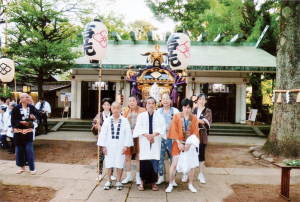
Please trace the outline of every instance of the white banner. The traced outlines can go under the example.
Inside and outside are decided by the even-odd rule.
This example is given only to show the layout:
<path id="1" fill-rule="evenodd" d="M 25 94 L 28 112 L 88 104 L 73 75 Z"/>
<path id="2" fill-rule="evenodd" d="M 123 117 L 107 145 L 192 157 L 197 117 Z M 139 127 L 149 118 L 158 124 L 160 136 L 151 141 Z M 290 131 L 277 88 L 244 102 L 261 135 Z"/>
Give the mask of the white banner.
<path id="1" fill-rule="evenodd" d="M 248 119 L 248 120 L 255 121 L 258 109 L 251 109 Z"/>
<path id="2" fill-rule="evenodd" d="M 67 97 L 67 101 L 71 101 L 71 92 L 62 92 L 60 98 L 61 96 L 61 101 L 65 101 L 66 96 Z"/>

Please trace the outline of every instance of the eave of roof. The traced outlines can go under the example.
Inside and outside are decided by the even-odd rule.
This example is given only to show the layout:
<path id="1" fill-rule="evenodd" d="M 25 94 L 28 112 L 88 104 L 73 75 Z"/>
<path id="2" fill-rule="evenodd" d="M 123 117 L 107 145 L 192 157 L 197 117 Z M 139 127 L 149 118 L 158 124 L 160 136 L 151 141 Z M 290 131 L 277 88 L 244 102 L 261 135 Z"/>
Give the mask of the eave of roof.
<path id="1" fill-rule="evenodd" d="M 188 70 L 201 71 L 244 71 L 251 72 L 253 71 L 276 72 L 276 58 L 262 49 L 256 48 L 254 47 L 254 43 L 244 43 L 222 42 L 203 42 L 192 41 L 191 52 Z M 139 55 L 142 53 L 150 52 L 154 51 L 155 44 L 160 44 L 160 52 L 167 52 L 166 41 L 156 41 L 152 42 L 146 41 L 122 41 L 118 42 L 114 41 L 109 41 L 106 56 L 102 61 L 102 69 L 122 69 L 128 65 L 132 65 L 134 69 L 145 68 L 146 57 Z M 76 59 L 74 68 L 92 68 L 88 60 L 84 57 Z"/>

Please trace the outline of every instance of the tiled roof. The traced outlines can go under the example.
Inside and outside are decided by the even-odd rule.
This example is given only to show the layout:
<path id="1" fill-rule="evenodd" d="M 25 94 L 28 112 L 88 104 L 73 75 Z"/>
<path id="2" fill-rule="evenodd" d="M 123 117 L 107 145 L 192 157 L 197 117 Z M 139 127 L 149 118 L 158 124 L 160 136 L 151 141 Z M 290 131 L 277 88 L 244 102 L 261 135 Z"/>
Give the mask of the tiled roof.
<path id="1" fill-rule="evenodd" d="M 269 67 L 273 72 L 276 67 L 276 57 L 275 57 L 263 50 L 249 45 L 249 43 L 245 45 L 236 43 L 223 42 L 215 42 L 211 43 L 205 42 L 193 42 L 191 48 L 191 53 L 189 65 L 189 69 L 202 70 L 215 68 L 214 69 L 218 70 L 218 67 L 222 67 L 224 71 L 239 67 L 246 67 L 251 69 L 251 67 L 265 69 L 259 71 L 267 71 Z M 109 43 L 106 56 L 102 61 L 103 67 L 105 69 L 118 69 L 122 68 L 126 65 L 130 65 L 142 67 L 146 64 L 146 57 L 139 54 L 154 51 L 155 44 L 143 43 L 135 44 L 132 42 L 122 41 L 115 44 Z M 89 62 L 85 57 L 81 57 L 75 60 L 78 68 L 82 68 L 81 64 L 87 65 Z M 167 52 L 166 42 L 160 42 L 160 52 Z"/>

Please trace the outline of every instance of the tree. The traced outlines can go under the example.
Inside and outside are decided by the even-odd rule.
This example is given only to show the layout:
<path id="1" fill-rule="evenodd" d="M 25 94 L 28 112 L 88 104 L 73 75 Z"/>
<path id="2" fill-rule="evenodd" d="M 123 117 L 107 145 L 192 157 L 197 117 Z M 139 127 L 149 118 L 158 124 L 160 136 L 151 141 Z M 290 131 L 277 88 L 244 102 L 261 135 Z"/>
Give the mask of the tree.
<path id="1" fill-rule="evenodd" d="M 5 89 L 3 85 L 0 85 L 0 97 L 10 97 L 11 98 L 12 97 L 12 93 L 11 89 L 7 86 L 6 85 Z"/>
<path id="2" fill-rule="evenodd" d="M 73 25 L 69 22 L 68 18 L 63 15 L 64 12 L 70 11 L 73 7 L 69 7 L 65 10 L 55 10 L 55 8 L 57 1 L 43 0 L 17 0 L 11 2 L 9 12 L 10 22 L 12 22 L 12 28 L 8 30 L 9 42 L 9 55 L 15 54 L 16 66 L 16 70 L 24 74 L 34 76 L 32 79 L 38 83 L 38 95 L 42 97 L 42 87 L 44 79 L 53 74 L 59 74 L 71 69 L 74 62 L 74 59 L 79 57 L 80 53 L 73 50 L 72 47 L 78 46 L 78 40 L 75 40 L 78 36 L 79 27 Z"/>
<path id="3" fill-rule="evenodd" d="M 300 89 L 300 60 L 299 55 L 300 33 L 300 12 L 299 14 L 300 5 L 299 1 L 281 1 L 280 28 L 278 41 L 277 62 L 277 69 L 276 88 L 284 90 Z M 300 107 L 299 103 L 296 103 L 296 99 L 297 93 L 291 93 L 291 103 L 288 104 L 283 101 L 282 103 L 275 103 L 273 117 L 270 134 L 263 148 L 265 150 L 276 155 L 293 156 L 295 157 L 300 156 Z M 285 96 L 281 95 L 284 101 Z M 276 97 L 278 97 L 278 92 Z"/>
<path id="4" fill-rule="evenodd" d="M 106 26 L 108 30 L 108 38 L 109 40 L 113 40 L 114 39 L 112 36 L 112 32 L 115 31 L 118 33 L 123 40 L 129 40 L 130 38 L 128 31 L 128 25 L 124 22 L 124 18 L 125 18 L 123 14 L 116 14 L 115 12 L 111 11 L 107 14 L 102 15 L 98 15 L 103 21 L 103 22 Z M 87 17 L 81 19 L 82 24 L 85 25 L 91 21 L 92 19 L 91 17 Z"/>
<path id="5" fill-rule="evenodd" d="M 163 22 L 167 18 L 171 19 L 175 22 L 180 22 L 185 28 L 187 30 L 191 33 L 191 39 L 194 40 L 204 31 L 203 22 L 198 16 L 206 10 L 210 8 L 209 1 L 205 0 L 198 0 L 190 1 L 185 4 L 177 0 L 169 0 L 160 2 L 156 0 L 146 0 L 147 5 L 152 11 L 156 19 Z"/>
<path id="6" fill-rule="evenodd" d="M 181 3 L 177 0 L 170 0 L 161 3 L 157 3 L 153 0 L 147 0 L 148 5 L 158 20 L 163 20 L 168 17 L 176 22 L 180 22 L 191 34 L 191 40 L 196 40 L 199 35 L 204 31 L 208 33 L 207 40 L 212 42 L 216 36 L 221 32 L 224 32 L 226 36 L 222 41 L 230 41 L 232 37 L 239 33 L 243 33 L 244 36 L 243 41 L 252 42 L 256 42 L 259 38 L 266 25 L 271 26 L 265 35 L 264 40 L 261 42 L 260 47 L 273 55 L 276 55 L 276 48 L 278 32 L 278 12 L 279 8 L 278 3 L 279 0 L 270 0 L 263 2 L 258 10 L 256 10 L 258 1 L 254 2 L 254 0 L 237 0 L 233 1 L 225 0 L 212 0 L 208 1 L 204 0 L 200 0 L 188 1 L 188 3 Z M 250 82 L 253 89 L 252 92 L 251 103 L 253 107 L 260 109 L 262 105 L 263 98 L 261 82 L 262 73 L 249 74 Z"/>
<path id="7" fill-rule="evenodd" d="M 147 40 L 147 35 L 146 35 L 148 31 L 154 31 L 158 30 L 158 28 L 152 25 L 152 23 L 145 20 L 136 20 L 133 22 L 129 24 L 131 30 L 135 31 L 137 35 L 137 39 L 140 40 Z"/>

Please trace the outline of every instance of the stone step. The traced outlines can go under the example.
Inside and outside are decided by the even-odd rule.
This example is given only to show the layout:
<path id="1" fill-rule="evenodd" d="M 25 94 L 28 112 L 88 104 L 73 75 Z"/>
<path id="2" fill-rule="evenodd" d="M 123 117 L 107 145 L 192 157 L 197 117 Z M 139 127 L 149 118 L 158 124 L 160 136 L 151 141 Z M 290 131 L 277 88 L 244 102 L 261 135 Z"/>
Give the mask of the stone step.
<path id="1" fill-rule="evenodd" d="M 236 129 L 249 130 L 253 128 L 250 126 L 243 126 L 245 127 L 237 126 L 211 126 L 210 129 L 225 129 L 223 128 L 230 129 Z"/>
<path id="2" fill-rule="evenodd" d="M 259 136 L 255 133 L 240 133 L 224 132 L 211 132 L 210 130 L 209 135 L 210 137 L 210 135 L 213 136 L 257 136 L 255 137 Z"/>
<path id="3" fill-rule="evenodd" d="M 90 128 L 59 128 L 58 131 L 74 131 L 87 132 L 91 132 L 92 133 Z"/>
<path id="4" fill-rule="evenodd" d="M 250 132 L 250 133 L 255 131 L 251 128 L 249 129 L 245 128 L 247 129 L 235 129 L 221 128 L 223 129 L 219 128 L 215 129 L 217 128 L 211 128 L 210 131 L 213 132 L 246 132 L 246 133 Z"/>
<path id="5" fill-rule="evenodd" d="M 62 128 L 87 128 L 91 129 L 92 125 L 75 125 L 65 124 L 60 127 Z"/>

